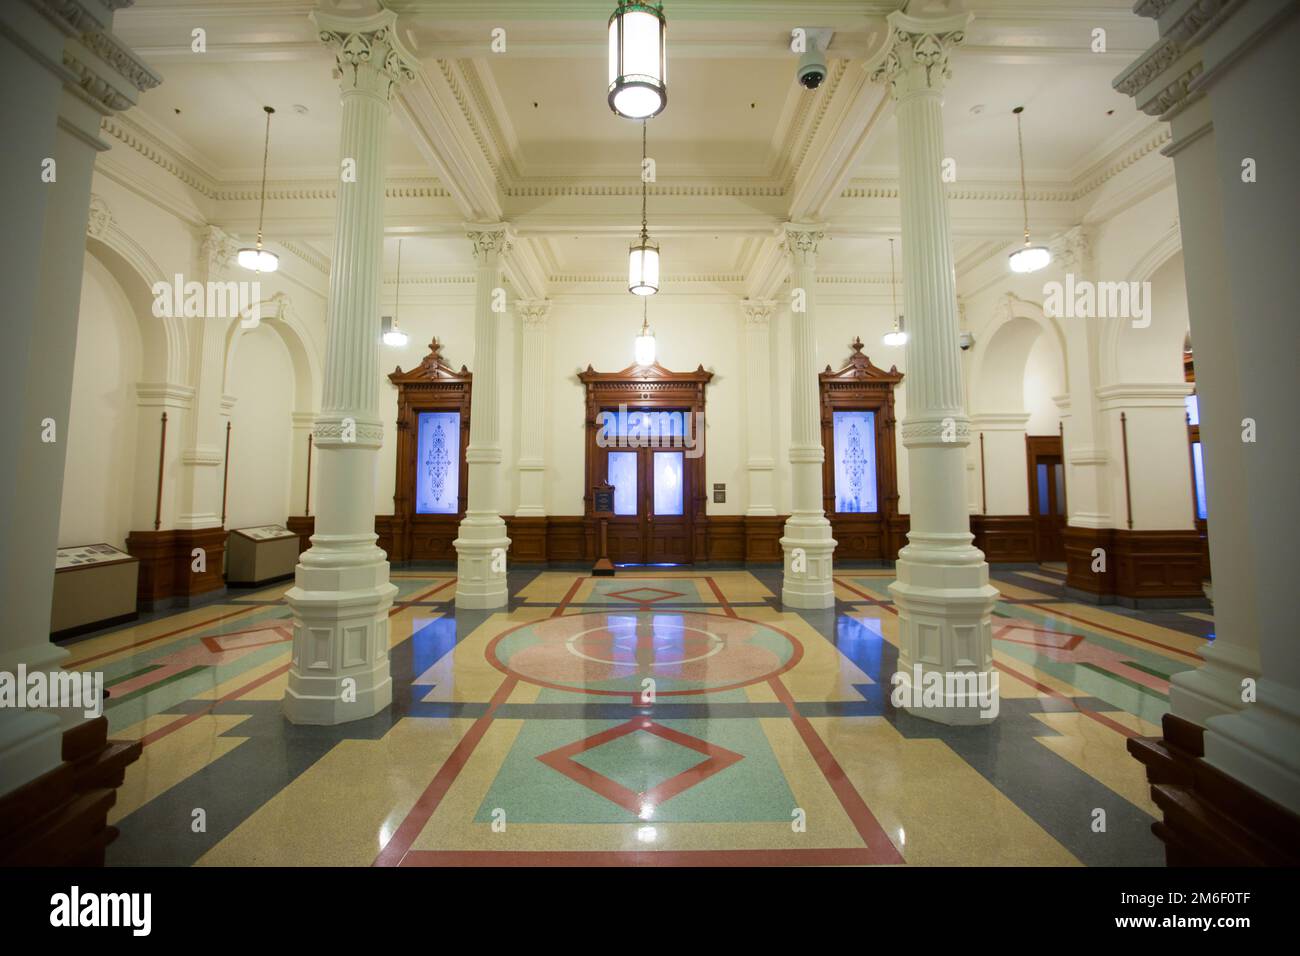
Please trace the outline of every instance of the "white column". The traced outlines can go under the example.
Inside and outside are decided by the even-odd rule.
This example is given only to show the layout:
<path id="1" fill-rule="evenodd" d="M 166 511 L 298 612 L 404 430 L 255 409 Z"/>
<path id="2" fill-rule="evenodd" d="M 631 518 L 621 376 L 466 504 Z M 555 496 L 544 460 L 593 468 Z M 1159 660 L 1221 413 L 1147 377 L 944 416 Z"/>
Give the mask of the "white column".
<path id="1" fill-rule="evenodd" d="M 484 609 L 507 605 L 506 552 L 510 544 L 500 512 L 500 463 L 502 459 L 500 436 L 498 339 L 500 316 L 504 311 L 505 292 L 502 286 L 502 259 L 509 247 L 508 230 L 504 224 L 472 226 L 468 232 L 476 259 L 475 342 L 471 399 L 470 441 L 466 454 L 469 470 L 468 507 L 454 543 L 458 559 L 456 607 Z"/>
<path id="2" fill-rule="evenodd" d="M 746 299 L 740 304 L 745 317 L 746 391 L 748 414 L 747 452 L 748 498 L 747 516 L 775 516 L 773 477 L 775 464 L 773 454 L 773 423 L 769 414 L 772 407 L 772 387 L 771 320 L 777 304 L 771 299 Z"/>
<path id="3" fill-rule="evenodd" d="M 540 517 L 546 514 L 545 504 L 546 368 L 546 325 L 551 303 L 544 299 L 520 299 L 515 304 L 520 320 L 521 392 L 518 425 L 520 438 L 519 453 L 519 496 L 516 517 Z"/>
<path id="4" fill-rule="evenodd" d="M 820 436 L 819 397 L 816 349 L 816 251 L 823 234 L 817 225 L 785 224 L 785 245 L 791 264 L 792 412 L 790 457 L 792 480 L 792 511 L 780 540 L 784 555 L 782 603 L 791 608 L 821 609 L 835 606 L 832 557 L 836 543 L 823 509 L 822 469 L 824 454 Z"/>
<path id="5" fill-rule="evenodd" d="M 237 319 L 219 315 L 203 315 L 184 320 L 189 324 L 190 357 L 189 384 L 194 390 L 194 404 L 184 432 L 180 495 L 180 511 L 174 526 L 190 530 L 222 526 L 222 499 L 227 415 L 222 414 L 226 350 L 229 328 Z M 253 274 L 231 275 L 227 270 L 238 250 L 238 242 L 216 226 L 207 226 L 200 244 L 200 268 L 203 282 L 251 280 Z"/>
<path id="6" fill-rule="evenodd" d="M 954 686 L 957 674 L 969 689 L 994 687 L 990 614 L 998 592 L 989 583 L 983 552 L 973 546 L 965 500 L 965 449 L 970 440 L 970 423 L 965 409 L 959 356 L 955 280 L 949 212 L 943 181 L 942 89 L 949 74 L 948 53 L 963 37 L 969 14 L 924 20 L 896 12 L 889 15 L 890 36 L 871 70 L 872 79 L 888 81 L 897 106 L 904 299 L 910 337 L 907 347 L 907 409 L 900 433 L 908 454 L 911 532 L 896 565 L 897 579 L 890 587 L 900 615 L 899 671 L 908 687 L 918 666 L 926 682 L 931 671 L 943 680 L 943 702 L 937 706 L 908 706 L 909 712 L 944 723 L 969 724 L 988 720 L 972 695 Z M 920 701 L 919 687 L 910 699 Z"/>
<path id="7" fill-rule="evenodd" d="M 293 654 L 283 706 L 289 721 L 305 724 L 336 724 L 372 716 L 392 702 L 388 655 L 388 612 L 397 589 L 389 580 L 389 565 L 374 533 L 374 485 L 377 455 L 382 443 L 382 424 L 378 414 L 379 322 L 385 164 L 391 96 L 397 84 L 413 77 L 413 59 L 398 40 L 395 14 L 387 10 L 365 18 L 346 18 L 316 10 L 311 15 L 322 41 L 333 47 L 342 90 L 341 171 L 345 165 L 355 169 L 355 181 L 340 181 L 327 310 L 327 338 L 321 414 L 314 429 L 318 471 L 317 512 L 312 546 L 301 555 L 294 587 L 285 594 L 294 614 Z"/>
<path id="8" fill-rule="evenodd" d="M 6 38 L 0 82 L 0 122 L 7 135 L 0 167 L 3 207 L 16 228 L 6 231 L 0 275 L 5 337 L 0 375 L 6 409 L 0 467 L 0 591 L 6 622 L 0 633 L 0 670 L 13 674 L 21 664 L 31 671 L 56 670 L 68 653 L 49 641 L 54 555 L 57 545 L 91 184 L 96 155 L 109 147 L 97 138 L 102 118 L 134 105 L 138 91 L 157 85 L 158 78 L 109 32 L 112 10 L 101 4 L 73 0 L 58 4 L 5 4 L 0 11 L 0 34 Z M 0 707 L 0 794 L 16 788 L 60 764 L 63 729 L 82 719 L 79 712 Z"/>
<path id="9" fill-rule="evenodd" d="M 1174 155 L 1187 271 L 1189 311 L 1201 406 L 1217 628 L 1221 635 L 1249 628 L 1256 634 L 1261 676 L 1255 693 L 1236 710 L 1206 719 L 1205 760 L 1293 812 L 1300 812 L 1300 656 L 1296 642 L 1295 556 L 1300 527 L 1295 491 L 1300 436 L 1294 426 L 1295 359 L 1300 343 L 1292 311 L 1300 292 L 1294 261 L 1295 225 L 1300 216 L 1300 197 L 1292 178 L 1300 163 L 1300 129 L 1293 119 L 1300 107 L 1295 78 L 1295 51 L 1300 48 L 1300 7 L 1287 0 L 1253 0 L 1248 4 L 1185 4 L 1162 13 L 1161 39 L 1178 49 L 1195 36 L 1201 47 L 1187 51 L 1138 95 L 1172 118 L 1175 140 L 1166 150 Z M 1237 560 L 1249 563 L 1250 577 L 1230 579 L 1236 593 L 1228 595 L 1219 571 Z M 1254 441 L 1244 441 L 1245 418 L 1254 424 Z M 1157 48 L 1144 61 L 1168 62 Z M 1214 281 L 1219 291 L 1203 296 L 1204 284 Z"/>

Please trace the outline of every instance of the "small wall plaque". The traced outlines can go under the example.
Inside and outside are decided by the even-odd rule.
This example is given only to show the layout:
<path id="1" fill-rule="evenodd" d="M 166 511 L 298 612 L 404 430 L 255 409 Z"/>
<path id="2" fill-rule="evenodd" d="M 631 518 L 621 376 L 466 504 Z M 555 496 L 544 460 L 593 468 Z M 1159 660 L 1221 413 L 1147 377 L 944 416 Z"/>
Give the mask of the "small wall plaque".
<path id="1" fill-rule="evenodd" d="M 715 483 L 713 486 L 713 499 L 714 503 L 726 503 L 726 487 L 725 483 Z"/>

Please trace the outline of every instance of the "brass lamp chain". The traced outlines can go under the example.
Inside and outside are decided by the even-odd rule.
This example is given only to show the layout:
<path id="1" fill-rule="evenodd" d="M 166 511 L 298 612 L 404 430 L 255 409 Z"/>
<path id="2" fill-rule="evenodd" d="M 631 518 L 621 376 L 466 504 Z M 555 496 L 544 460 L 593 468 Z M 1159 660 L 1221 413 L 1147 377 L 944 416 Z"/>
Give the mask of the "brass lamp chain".
<path id="1" fill-rule="evenodd" d="M 1027 195 L 1023 146 L 1023 139 L 1021 125 L 1021 114 L 1024 107 L 1017 107 L 1014 111 L 1017 123 L 1018 148 L 1020 167 L 1020 176 L 1022 191 L 1022 203 L 1024 223 L 1024 236 L 1026 247 L 1029 243 L 1030 237 L 1028 222 Z"/>
<path id="2" fill-rule="evenodd" d="M 645 161 L 647 157 L 647 122 L 643 119 L 643 142 L 642 161 L 640 175 L 642 182 L 643 192 L 641 237 L 643 244 L 648 240 L 647 215 L 647 185 Z"/>
<path id="3" fill-rule="evenodd" d="M 267 166 L 269 154 L 269 132 L 270 122 L 274 109 L 269 106 L 263 106 L 266 113 L 266 123 L 264 139 L 264 151 L 260 201 L 259 206 L 259 222 L 257 234 L 257 249 L 262 249 L 263 235 L 264 208 L 266 195 L 266 188 Z"/>

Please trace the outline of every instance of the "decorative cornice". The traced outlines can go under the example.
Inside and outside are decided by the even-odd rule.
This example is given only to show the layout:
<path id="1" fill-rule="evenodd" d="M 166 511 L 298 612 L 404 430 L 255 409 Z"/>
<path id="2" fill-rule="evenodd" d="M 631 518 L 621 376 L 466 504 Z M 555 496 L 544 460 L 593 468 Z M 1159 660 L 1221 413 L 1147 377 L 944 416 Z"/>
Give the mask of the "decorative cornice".
<path id="1" fill-rule="evenodd" d="M 81 35 L 81 42 L 91 51 L 111 66 L 121 75 L 131 82 L 135 89 L 142 92 L 155 88 L 163 79 L 111 33 L 103 32 L 94 32 Z"/>
<path id="2" fill-rule="evenodd" d="M 105 114 L 126 110 L 133 105 L 133 101 L 121 90 L 98 72 L 90 65 L 77 58 L 73 49 L 65 48 L 62 55 L 62 64 L 75 76 L 75 90 L 83 99 L 97 110 Z"/>
<path id="3" fill-rule="evenodd" d="M 278 245 L 290 252 L 302 261 L 324 275 L 329 275 L 330 262 L 311 248 L 289 240 L 281 240 Z"/>

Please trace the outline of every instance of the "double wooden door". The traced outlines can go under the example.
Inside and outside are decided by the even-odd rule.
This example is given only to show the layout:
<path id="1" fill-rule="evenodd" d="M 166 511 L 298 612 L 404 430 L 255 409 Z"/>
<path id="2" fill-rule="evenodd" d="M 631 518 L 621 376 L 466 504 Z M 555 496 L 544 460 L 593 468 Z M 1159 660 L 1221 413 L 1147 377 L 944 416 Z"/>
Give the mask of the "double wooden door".
<path id="1" fill-rule="evenodd" d="M 688 448 L 615 446 L 600 449 L 602 477 L 614 487 L 614 517 L 608 521 L 607 539 L 609 559 L 617 564 L 676 564 L 693 562 L 693 526 L 691 510 L 695 490 L 692 486 L 694 470 L 688 466 Z M 647 409 L 629 409 L 629 418 L 653 412 Z M 655 409 L 654 415 L 665 410 Z"/>

